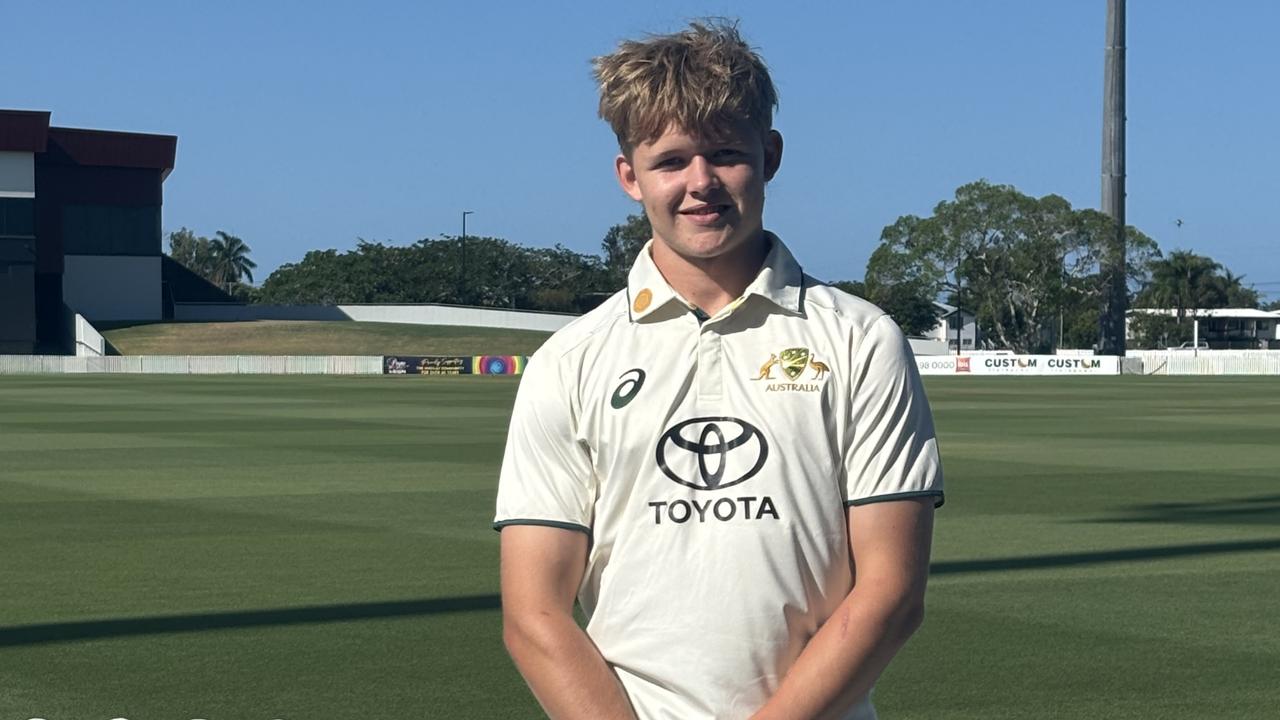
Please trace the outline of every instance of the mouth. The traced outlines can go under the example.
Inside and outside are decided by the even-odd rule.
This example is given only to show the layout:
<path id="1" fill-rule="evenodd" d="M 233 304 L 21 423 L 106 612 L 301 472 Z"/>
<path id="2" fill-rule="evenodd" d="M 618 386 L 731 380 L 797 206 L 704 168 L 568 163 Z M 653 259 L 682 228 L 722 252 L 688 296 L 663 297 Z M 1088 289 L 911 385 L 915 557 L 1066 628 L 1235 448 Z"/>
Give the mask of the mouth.
<path id="1" fill-rule="evenodd" d="M 718 219 L 730 210 L 731 206 L 727 204 L 703 204 L 680 210 L 679 214 L 687 217 L 696 222 L 710 222 Z"/>

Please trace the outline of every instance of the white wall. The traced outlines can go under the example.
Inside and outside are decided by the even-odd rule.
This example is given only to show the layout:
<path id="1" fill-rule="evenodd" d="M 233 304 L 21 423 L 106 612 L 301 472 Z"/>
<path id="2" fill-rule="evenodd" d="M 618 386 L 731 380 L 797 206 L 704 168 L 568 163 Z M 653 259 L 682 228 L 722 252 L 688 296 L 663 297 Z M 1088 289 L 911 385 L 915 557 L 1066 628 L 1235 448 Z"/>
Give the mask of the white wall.
<path id="1" fill-rule="evenodd" d="M 29 152 L 0 151 L 0 197 L 15 198 L 35 198 L 34 165 L 34 154 Z"/>
<path id="2" fill-rule="evenodd" d="M 182 321 L 307 320 L 346 320 L 414 324 L 483 327 L 553 332 L 572 321 L 577 316 L 566 314 L 424 304 L 379 305 L 296 306 L 196 304 L 175 304 L 175 320 Z"/>
<path id="3" fill-rule="evenodd" d="M 85 357 L 61 356 L 12 356 L 0 355 L 0 374 L 104 373 L 155 374 L 286 374 L 383 375 L 383 356 L 152 356 L 148 355 Z"/>
<path id="4" fill-rule="evenodd" d="M 570 323 L 576 316 L 567 314 L 526 312 L 522 311 L 436 305 L 392 305 L 382 306 L 360 305 L 341 305 L 340 308 L 354 320 L 399 323 L 467 326 L 535 330 L 552 332 Z"/>
<path id="5" fill-rule="evenodd" d="M 933 356 L 946 355 L 952 352 L 945 341 L 928 338 L 909 338 L 909 343 L 914 355 L 919 356 Z"/>
<path id="6" fill-rule="evenodd" d="M 162 318 L 161 290 L 161 260 L 159 256 L 120 256 L 66 255 L 63 279 L 63 295 L 65 303 L 75 312 L 81 314 L 91 322 L 125 320 L 158 320 Z"/>
<path id="7" fill-rule="evenodd" d="M 100 357 L 105 355 L 105 341 L 103 337 L 82 315 L 74 313 L 75 356 L 84 357 Z"/>

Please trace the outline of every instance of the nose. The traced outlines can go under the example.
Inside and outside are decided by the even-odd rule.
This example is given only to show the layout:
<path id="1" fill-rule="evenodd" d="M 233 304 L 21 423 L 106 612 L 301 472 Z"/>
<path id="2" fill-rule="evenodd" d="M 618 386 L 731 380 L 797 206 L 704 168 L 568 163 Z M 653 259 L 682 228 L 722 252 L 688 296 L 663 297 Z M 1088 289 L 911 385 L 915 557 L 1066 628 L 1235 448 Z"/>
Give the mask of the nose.
<path id="1" fill-rule="evenodd" d="M 691 193 L 703 193 L 719 184 L 719 180 L 715 173 L 715 168 L 706 158 L 700 155 L 695 155 L 688 166 L 688 188 Z"/>

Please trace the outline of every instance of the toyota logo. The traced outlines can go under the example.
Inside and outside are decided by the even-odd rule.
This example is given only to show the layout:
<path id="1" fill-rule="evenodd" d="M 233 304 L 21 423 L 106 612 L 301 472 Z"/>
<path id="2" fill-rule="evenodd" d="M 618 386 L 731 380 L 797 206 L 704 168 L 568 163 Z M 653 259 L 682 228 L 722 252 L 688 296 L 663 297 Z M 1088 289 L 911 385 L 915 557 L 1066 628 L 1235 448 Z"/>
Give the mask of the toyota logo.
<path id="1" fill-rule="evenodd" d="M 768 456 L 768 444 L 760 430 L 746 421 L 731 417 L 702 417 L 684 421 L 668 429 L 659 440 L 656 450 L 656 460 L 663 473 L 674 482 L 699 490 L 718 490 L 742 483 L 757 474 L 763 466 Z"/>

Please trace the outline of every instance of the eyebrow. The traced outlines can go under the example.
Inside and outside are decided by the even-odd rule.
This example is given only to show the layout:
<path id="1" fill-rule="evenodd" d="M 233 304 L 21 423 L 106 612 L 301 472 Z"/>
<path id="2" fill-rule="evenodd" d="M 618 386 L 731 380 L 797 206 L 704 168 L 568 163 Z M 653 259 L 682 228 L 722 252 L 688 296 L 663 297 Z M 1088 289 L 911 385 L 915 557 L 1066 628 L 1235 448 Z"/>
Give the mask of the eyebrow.
<path id="1" fill-rule="evenodd" d="M 678 148 L 673 148 L 661 152 L 654 155 L 649 163 L 652 165 L 657 165 L 669 159 L 677 157 L 684 157 L 687 153 L 686 149 Z"/>

